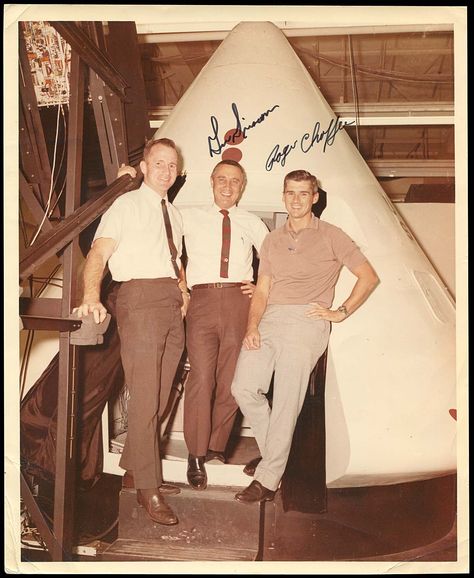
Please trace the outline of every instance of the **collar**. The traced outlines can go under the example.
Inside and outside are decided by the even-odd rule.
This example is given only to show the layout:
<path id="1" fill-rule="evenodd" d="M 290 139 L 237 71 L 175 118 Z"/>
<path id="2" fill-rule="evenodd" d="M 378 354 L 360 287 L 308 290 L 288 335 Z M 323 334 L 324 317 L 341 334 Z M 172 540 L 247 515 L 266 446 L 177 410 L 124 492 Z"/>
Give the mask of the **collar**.
<path id="1" fill-rule="evenodd" d="M 213 203 L 210 208 L 210 210 L 217 212 L 220 212 L 222 209 L 215 203 Z M 237 205 L 234 205 L 228 209 L 225 209 L 231 214 L 235 212 L 239 210 L 238 209 Z"/>
<path id="2" fill-rule="evenodd" d="M 310 222 L 305 228 L 300 230 L 301 231 L 295 232 L 290 226 L 290 222 L 288 218 L 286 222 L 285 221 L 284 228 L 285 232 L 286 232 L 293 235 L 297 235 L 303 231 L 307 229 L 313 229 L 318 230 L 319 226 L 320 220 L 312 214 L 312 217 Z"/>
<path id="3" fill-rule="evenodd" d="M 144 194 L 148 198 L 155 204 L 161 206 L 161 200 L 164 198 L 168 207 L 170 205 L 167 194 L 163 197 L 143 182 L 142 183 L 139 189 L 140 193 Z"/>

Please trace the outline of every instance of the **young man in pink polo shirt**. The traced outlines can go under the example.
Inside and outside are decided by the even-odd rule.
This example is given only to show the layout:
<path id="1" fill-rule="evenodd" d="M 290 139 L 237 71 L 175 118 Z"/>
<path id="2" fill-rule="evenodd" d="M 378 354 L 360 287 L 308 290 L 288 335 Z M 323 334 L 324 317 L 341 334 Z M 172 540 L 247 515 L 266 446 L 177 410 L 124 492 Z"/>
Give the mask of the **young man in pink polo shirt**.
<path id="1" fill-rule="evenodd" d="M 342 322 L 364 302 L 378 283 L 377 275 L 356 244 L 340 229 L 313 216 L 312 205 L 318 201 L 318 189 L 316 177 L 303 169 L 288 173 L 284 180 L 283 200 L 288 214 L 287 222 L 267 236 L 261 248 L 258 281 L 251 303 L 247 327 L 232 386 L 232 393 L 252 428 L 262 457 L 255 470 L 253 482 L 246 489 L 236 494 L 236 500 L 246 503 L 269 501 L 274 497 L 287 463 L 297 419 L 303 404 L 310 374 L 328 344 L 331 323 Z M 342 266 L 347 266 L 357 279 L 349 296 L 337 309 L 331 309 L 336 283 Z M 273 372 L 275 371 L 272 407 L 266 397 Z"/>

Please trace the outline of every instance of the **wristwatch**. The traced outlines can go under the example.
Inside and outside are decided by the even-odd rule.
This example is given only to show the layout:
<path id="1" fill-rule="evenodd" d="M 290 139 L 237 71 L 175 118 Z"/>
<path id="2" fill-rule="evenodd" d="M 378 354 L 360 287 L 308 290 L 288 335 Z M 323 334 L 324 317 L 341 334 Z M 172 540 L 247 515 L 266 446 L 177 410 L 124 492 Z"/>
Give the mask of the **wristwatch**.
<path id="1" fill-rule="evenodd" d="M 346 307 L 343 305 L 339 307 L 338 307 L 337 311 L 343 312 L 346 317 L 348 314 Z"/>

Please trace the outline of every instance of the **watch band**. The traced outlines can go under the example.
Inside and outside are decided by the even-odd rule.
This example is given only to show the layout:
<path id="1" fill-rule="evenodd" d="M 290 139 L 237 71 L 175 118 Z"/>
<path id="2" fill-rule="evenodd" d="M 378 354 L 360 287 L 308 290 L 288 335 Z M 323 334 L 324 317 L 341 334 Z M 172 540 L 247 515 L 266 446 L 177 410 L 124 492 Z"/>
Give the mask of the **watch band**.
<path id="1" fill-rule="evenodd" d="M 346 307 L 343 305 L 339 307 L 338 308 L 337 310 L 344 313 L 345 316 L 349 315 L 348 314 Z"/>

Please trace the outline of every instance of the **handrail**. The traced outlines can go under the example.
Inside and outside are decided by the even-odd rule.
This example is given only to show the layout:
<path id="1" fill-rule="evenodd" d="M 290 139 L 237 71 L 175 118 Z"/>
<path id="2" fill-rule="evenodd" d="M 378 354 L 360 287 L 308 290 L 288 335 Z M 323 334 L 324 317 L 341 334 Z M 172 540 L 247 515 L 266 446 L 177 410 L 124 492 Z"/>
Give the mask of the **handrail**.
<path id="1" fill-rule="evenodd" d="M 98 197 L 91 199 L 82 205 L 72 214 L 66 218 L 51 231 L 47 231 L 38 236 L 34 244 L 27 249 L 21 259 L 19 268 L 20 284 L 28 277 L 42 264 L 53 255 L 62 249 L 110 206 L 117 197 L 134 187 L 138 181 L 127 174 L 122 176 L 106 188 Z"/>

